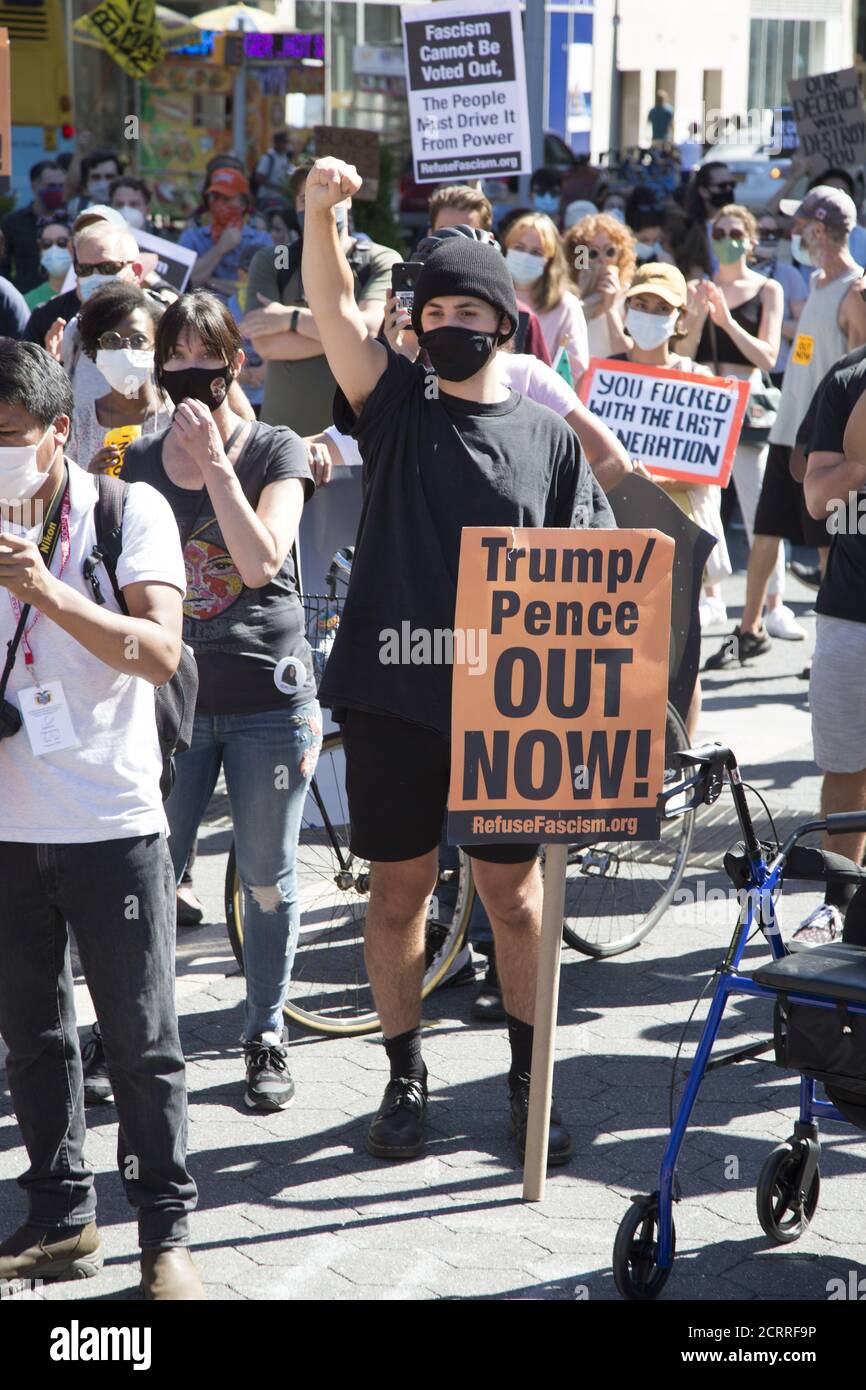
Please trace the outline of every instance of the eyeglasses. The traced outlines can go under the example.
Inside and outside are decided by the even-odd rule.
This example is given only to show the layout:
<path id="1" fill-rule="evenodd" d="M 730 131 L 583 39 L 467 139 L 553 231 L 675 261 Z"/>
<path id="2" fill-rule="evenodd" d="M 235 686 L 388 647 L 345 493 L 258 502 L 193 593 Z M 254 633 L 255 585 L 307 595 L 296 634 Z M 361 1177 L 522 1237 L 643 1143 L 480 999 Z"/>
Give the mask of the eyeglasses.
<path id="1" fill-rule="evenodd" d="M 718 242 L 729 238 L 743 240 L 747 238 L 744 229 L 731 229 L 725 230 L 718 228 L 714 228 L 712 232 L 712 240 Z"/>
<path id="2" fill-rule="evenodd" d="M 133 263 L 132 260 L 112 261 L 106 261 L 89 265 L 84 265 L 75 260 L 74 267 L 77 275 L 82 278 L 86 278 L 94 274 L 99 274 L 109 276 L 117 276 L 124 267 Z"/>
<path id="3" fill-rule="evenodd" d="M 617 254 L 617 247 L 610 245 L 605 248 L 603 252 L 599 251 L 596 247 L 588 247 L 588 256 L 591 261 L 597 259 L 603 255 L 609 259 L 615 258 Z"/>
<path id="4" fill-rule="evenodd" d="M 127 347 L 136 350 L 150 349 L 153 345 L 152 341 L 144 334 L 140 332 L 134 333 L 128 337 L 124 337 L 113 331 L 106 331 L 97 340 L 97 344 L 100 349 L 112 351 Z"/>
<path id="5" fill-rule="evenodd" d="M 53 246 L 57 246 L 64 249 L 69 245 L 70 237 L 60 237 L 53 240 L 40 239 L 39 246 L 41 250 L 46 250 Z"/>

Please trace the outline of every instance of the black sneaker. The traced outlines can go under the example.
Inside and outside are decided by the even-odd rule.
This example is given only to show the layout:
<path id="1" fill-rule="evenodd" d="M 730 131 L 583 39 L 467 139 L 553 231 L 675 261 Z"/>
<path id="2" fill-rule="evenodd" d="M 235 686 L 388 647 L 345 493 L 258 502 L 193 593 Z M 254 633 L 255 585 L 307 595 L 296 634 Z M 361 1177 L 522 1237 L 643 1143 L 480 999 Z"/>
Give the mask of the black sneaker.
<path id="1" fill-rule="evenodd" d="M 112 1082 L 108 1073 L 99 1026 L 94 1024 L 91 1038 L 84 1046 L 81 1051 L 84 1079 L 84 1106 L 91 1106 L 112 1103 L 114 1099 Z"/>
<path id="2" fill-rule="evenodd" d="M 270 1112 L 282 1110 L 292 1103 L 295 1093 L 294 1083 L 287 1064 L 288 1050 L 284 1043 L 269 1041 L 277 1035 L 268 1034 L 259 1039 L 246 1042 L 244 1046 L 247 1079 L 245 1093 L 245 1102 L 248 1107 L 262 1111 Z"/>
<path id="3" fill-rule="evenodd" d="M 472 1006 L 471 1013 L 473 1019 L 484 1022 L 503 1022 L 506 1016 L 502 998 L 501 988 L 496 969 L 495 954 L 491 951 L 485 976 L 479 988 Z"/>
<path id="4" fill-rule="evenodd" d="M 420 1154 L 424 1145 L 424 1124 L 427 1101 L 426 1079 L 400 1077 L 391 1079 L 386 1087 L 381 1105 L 370 1127 L 366 1140 L 367 1151 L 377 1157 L 392 1160 L 412 1158 Z"/>
<path id="5" fill-rule="evenodd" d="M 740 632 L 739 628 L 735 628 L 734 633 L 725 639 L 718 651 L 707 659 L 704 666 L 704 670 L 713 670 L 722 669 L 737 663 L 741 664 L 770 650 L 772 642 L 765 630 L 758 634 Z"/>
<path id="6" fill-rule="evenodd" d="M 816 566 L 809 566 L 797 561 L 792 561 L 789 566 L 790 571 L 804 586 L 817 591 L 821 586 L 822 578 L 820 568 Z"/>
<path id="7" fill-rule="evenodd" d="M 511 1124 L 521 1162 L 525 1159 L 530 1084 L 528 1079 L 520 1078 L 510 1089 Z M 570 1136 L 563 1123 L 554 1099 L 551 1105 L 547 1166 L 558 1166 L 568 1162 L 572 1152 L 572 1145 Z"/>

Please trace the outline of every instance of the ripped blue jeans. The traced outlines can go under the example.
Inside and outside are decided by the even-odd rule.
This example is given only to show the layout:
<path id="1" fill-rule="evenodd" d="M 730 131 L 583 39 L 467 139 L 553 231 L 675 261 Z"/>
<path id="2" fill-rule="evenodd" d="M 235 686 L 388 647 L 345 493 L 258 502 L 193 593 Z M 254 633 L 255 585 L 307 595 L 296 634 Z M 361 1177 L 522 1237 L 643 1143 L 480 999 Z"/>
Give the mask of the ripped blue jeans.
<path id="1" fill-rule="evenodd" d="M 177 883 L 181 878 L 197 831 L 223 767 L 232 811 L 238 871 L 244 892 L 244 959 L 247 993 L 243 1039 L 252 1041 L 269 1031 L 282 1035 L 282 1009 L 289 987 L 300 922 L 296 861 L 302 811 L 322 742 L 321 712 L 317 700 L 293 710 L 279 709 L 246 715 L 196 715 L 191 748 L 176 758 L 177 780 L 165 805 L 170 827 L 169 845 Z"/>

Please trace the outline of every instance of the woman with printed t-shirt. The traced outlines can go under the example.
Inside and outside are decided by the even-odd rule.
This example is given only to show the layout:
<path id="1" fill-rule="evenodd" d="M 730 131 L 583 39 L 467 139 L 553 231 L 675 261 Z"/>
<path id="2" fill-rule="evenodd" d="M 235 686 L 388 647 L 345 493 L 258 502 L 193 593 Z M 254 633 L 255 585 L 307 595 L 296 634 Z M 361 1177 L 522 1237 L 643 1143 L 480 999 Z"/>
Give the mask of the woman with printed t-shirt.
<path id="1" fill-rule="evenodd" d="M 712 221 L 711 240 L 719 266 L 711 280 L 705 279 L 693 284 L 682 350 L 720 375 L 748 381 L 753 391 L 761 388 L 763 374 L 773 370 L 780 346 L 784 299 L 780 285 L 750 269 L 747 263 L 758 241 L 757 223 L 750 210 L 732 203 L 719 209 Z M 750 547 L 753 539 L 755 516 L 770 444 L 746 442 L 741 439 L 735 452 L 732 476 Z M 767 631 L 777 637 L 800 641 L 806 635 L 782 600 L 785 578 L 784 549 L 780 542 L 775 569 L 769 585 Z M 720 597 L 713 595 L 713 621 L 725 622 L 728 614 Z"/>
<path id="2" fill-rule="evenodd" d="M 177 758 L 177 780 L 166 805 L 171 832 L 170 847 L 178 882 L 222 766 L 231 803 L 238 868 L 245 896 L 245 968 L 247 992 L 243 1038 L 247 1075 L 245 1101 L 252 1108 L 269 1111 L 288 1105 L 295 1094 L 283 1039 L 283 1009 L 300 926 L 296 858 L 302 809 L 321 745 L 321 723 L 301 602 L 297 592 L 291 552 L 304 502 L 314 488 L 302 440 L 289 429 L 242 420 L 227 404 L 227 391 L 244 362 L 239 331 L 227 308 L 211 293 L 197 290 L 171 305 L 158 325 L 155 354 L 156 380 L 176 406 L 171 426 L 153 439 L 138 439 L 127 449 L 123 478 L 147 481 L 169 500 L 180 528 L 187 573 L 184 637 L 196 653 L 200 683 L 192 747 Z"/>
<path id="3" fill-rule="evenodd" d="M 104 287 L 83 306 L 79 315 L 79 333 L 82 351 L 97 367 L 111 387 L 107 395 L 86 401 L 75 409 L 67 452 L 84 468 L 92 472 L 120 472 L 124 454 L 120 431 L 126 431 L 127 442 L 138 435 L 148 436 L 164 430 L 170 424 L 171 412 L 160 398 L 153 384 L 155 331 L 165 307 L 133 283 L 116 282 Z"/>
<path id="4" fill-rule="evenodd" d="M 561 347 L 565 347 L 574 386 L 578 384 L 588 364 L 589 358 L 586 321 L 580 301 L 569 287 L 567 269 L 558 232 L 552 220 L 544 214 L 531 212 L 520 216 L 510 224 L 504 238 L 507 265 L 520 298 L 528 304 L 539 320 L 551 358 L 554 362 Z"/>

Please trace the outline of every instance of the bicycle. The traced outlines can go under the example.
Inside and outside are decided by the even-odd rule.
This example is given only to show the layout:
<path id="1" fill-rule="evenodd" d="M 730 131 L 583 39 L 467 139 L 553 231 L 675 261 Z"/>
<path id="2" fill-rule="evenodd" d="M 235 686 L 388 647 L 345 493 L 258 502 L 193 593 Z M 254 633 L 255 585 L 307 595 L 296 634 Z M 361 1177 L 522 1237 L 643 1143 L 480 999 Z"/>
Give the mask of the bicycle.
<path id="1" fill-rule="evenodd" d="M 283 1009 L 289 1023 L 328 1036 L 358 1035 L 377 1031 L 379 1024 L 363 963 L 363 925 L 370 882 L 370 864 L 353 857 L 348 844 L 349 817 L 344 790 L 341 734 L 327 734 L 305 804 L 298 850 L 298 880 L 301 897 L 301 924 L 289 998 Z M 566 943 L 587 956 L 609 957 L 632 949 L 653 929 L 670 903 L 685 870 L 693 832 L 694 811 L 687 810 L 674 828 L 663 827 L 658 842 L 578 842 L 569 849 L 563 931 Z M 427 922 L 424 998 L 443 982 L 465 941 L 475 897 L 470 859 L 460 850 L 441 861 Z M 346 581 L 351 571 L 351 551 L 337 552 L 326 576 L 328 594 L 303 597 L 317 681 L 321 677 L 345 598 L 337 593 L 338 580 Z M 228 936 L 238 963 L 243 970 L 243 897 L 232 844 L 226 870 L 225 907 Z M 674 753 L 688 747 L 687 732 L 675 708 L 667 705 L 665 778 L 675 777 Z"/>
<path id="2" fill-rule="evenodd" d="M 777 1245 L 794 1242 L 807 1230 L 817 1207 L 820 1189 L 818 1117 L 866 1128 L 866 1109 L 859 1109 L 849 1094 L 852 1075 L 858 1096 L 866 1101 L 866 1079 L 824 1060 L 814 1021 L 792 1026 L 792 1007 L 832 1011 L 839 1016 L 832 1044 L 837 1057 L 845 1053 L 845 1036 L 853 1037 L 855 1017 L 866 1015 L 866 947 L 842 942 L 790 954 L 779 933 L 774 897 L 785 878 L 866 884 L 866 871 L 848 859 L 796 843 L 810 833 L 859 833 L 866 829 L 866 812 L 830 814 L 823 820 L 810 820 L 794 829 L 783 844 L 758 841 L 735 754 L 720 745 L 709 745 L 680 753 L 680 766 L 698 768 L 692 776 L 658 795 L 659 814 L 681 815 L 684 808 L 712 804 L 720 795 L 727 775 L 744 841 L 724 856 L 724 868 L 738 891 L 741 907 L 727 954 L 712 978 L 716 981 L 710 1008 L 675 1117 L 672 1110 L 670 1133 L 660 1165 L 658 1188 L 652 1194 L 634 1196 L 618 1230 L 613 1253 L 613 1275 L 619 1293 L 629 1300 L 648 1301 L 659 1296 L 672 1270 L 676 1244 L 672 1207 L 679 1194 L 675 1165 L 705 1073 L 776 1050 L 777 1063 L 800 1072 L 799 1115 L 791 1138 L 771 1151 L 763 1167 L 756 1189 L 757 1216 L 764 1233 Z M 710 1058 L 728 999 L 735 993 L 774 1000 L 777 1008 L 774 1038 Z M 739 969 L 745 947 L 759 929 L 771 950 L 771 961 L 750 972 Z M 816 1079 L 835 1086 L 832 1101 L 815 1097 Z"/>

